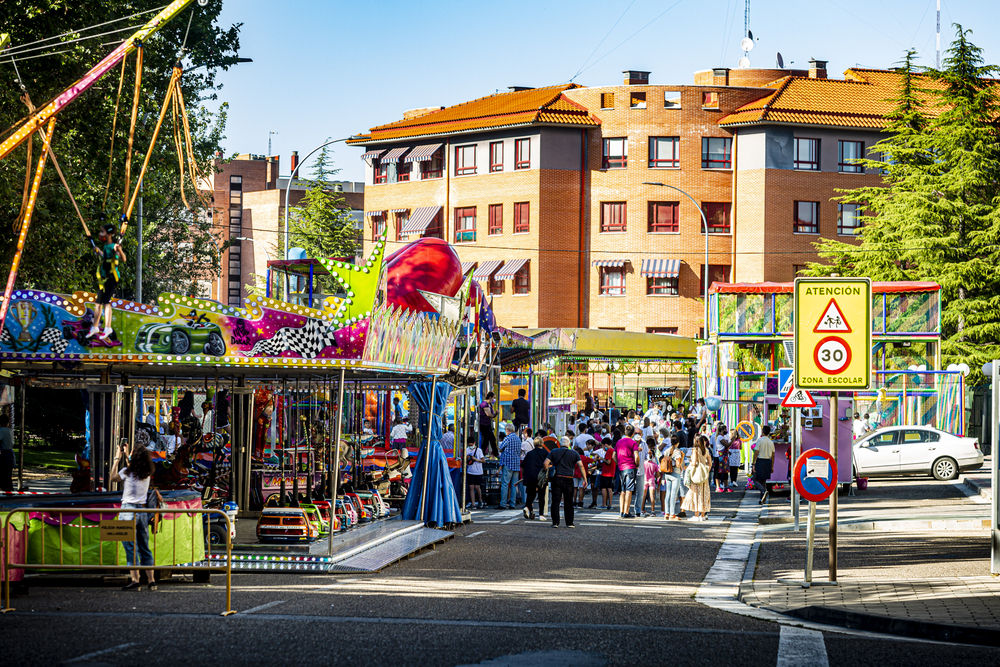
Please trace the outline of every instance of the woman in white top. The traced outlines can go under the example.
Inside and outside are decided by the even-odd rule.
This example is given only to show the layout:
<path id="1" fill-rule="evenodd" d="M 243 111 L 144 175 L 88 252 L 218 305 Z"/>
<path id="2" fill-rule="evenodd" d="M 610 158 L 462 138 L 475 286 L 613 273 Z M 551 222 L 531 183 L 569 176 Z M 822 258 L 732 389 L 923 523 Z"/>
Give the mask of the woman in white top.
<path id="1" fill-rule="evenodd" d="M 153 462 L 148 450 L 139 446 L 135 449 L 126 467 L 118 469 L 118 465 L 125 454 L 124 446 L 120 448 L 112 467 L 113 472 L 109 481 L 123 484 L 121 507 L 123 510 L 145 508 L 147 504 L 147 496 L 153 470 Z M 136 541 L 124 543 L 128 563 L 134 565 L 151 566 L 155 564 L 148 543 L 148 526 L 151 515 L 147 513 L 136 513 L 123 511 L 118 518 L 126 521 L 134 518 Z M 141 589 L 139 570 L 131 570 L 131 581 L 122 590 Z M 151 570 L 147 570 L 148 589 L 156 591 L 156 584 Z M 139 562 L 135 560 L 135 546 L 138 550 Z"/>
<path id="2" fill-rule="evenodd" d="M 390 433 L 390 441 L 393 448 L 400 449 L 406 446 L 408 435 L 412 428 L 409 424 L 405 424 L 398 418 L 397 418 Z"/>

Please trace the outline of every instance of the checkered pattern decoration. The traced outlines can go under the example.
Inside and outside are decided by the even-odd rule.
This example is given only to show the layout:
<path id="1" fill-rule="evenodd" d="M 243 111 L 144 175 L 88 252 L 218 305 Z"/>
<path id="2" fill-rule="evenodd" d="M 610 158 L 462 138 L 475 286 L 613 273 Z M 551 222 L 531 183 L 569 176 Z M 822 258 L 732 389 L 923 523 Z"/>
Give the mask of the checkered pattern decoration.
<path id="1" fill-rule="evenodd" d="M 293 352 L 307 359 L 313 359 L 326 347 L 338 347 L 334 333 L 335 327 L 318 320 L 309 318 L 304 327 L 298 328 L 284 327 L 280 329 L 269 339 L 258 341 L 247 355 L 251 357 L 260 356 L 276 357 L 285 352 Z"/>

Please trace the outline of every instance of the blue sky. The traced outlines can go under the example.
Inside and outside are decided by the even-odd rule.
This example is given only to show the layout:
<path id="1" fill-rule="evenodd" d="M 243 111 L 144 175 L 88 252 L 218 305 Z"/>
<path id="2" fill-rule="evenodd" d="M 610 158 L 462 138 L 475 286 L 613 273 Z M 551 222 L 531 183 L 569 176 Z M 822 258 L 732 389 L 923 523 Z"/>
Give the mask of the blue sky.
<path id="1" fill-rule="evenodd" d="M 516 85 L 543 86 L 574 80 L 583 85 L 621 84 L 623 69 L 650 70 L 652 84 L 690 84 L 694 70 L 737 64 L 744 25 L 744 0 L 465 0 L 372 0 L 352 3 L 317 0 L 226 0 L 220 20 L 224 24 L 242 22 L 240 55 L 255 60 L 220 74 L 220 101 L 230 105 L 225 152 L 266 153 L 271 131 L 272 153 L 281 155 L 282 173 L 287 173 L 291 150 L 304 155 L 328 138 L 339 139 L 401 118 L 405 109 L 459 103 Z M 906 47 L 918 48 L 921 64 L 934 65 L 935 0 L 752 0 L 750 25 L 757 43 L 749 55 L 753 67 L 774 67 L 776 51 L 783 55 L 786 67 L 806 67 L 809 58 L 828 59 L 831 76 L 851 66 L 888 67 L 899 61 Z M 972 41 L 983 48 L 987 63 L 1000 63 L 1000 33 L 997 29 L 996 0 L 941 0 L 942 50 L 952 41 L 954 22 L 974 30 Z M 333 156 L 343 179 L 363 180 L 361 149 L 337 144 Z"/>

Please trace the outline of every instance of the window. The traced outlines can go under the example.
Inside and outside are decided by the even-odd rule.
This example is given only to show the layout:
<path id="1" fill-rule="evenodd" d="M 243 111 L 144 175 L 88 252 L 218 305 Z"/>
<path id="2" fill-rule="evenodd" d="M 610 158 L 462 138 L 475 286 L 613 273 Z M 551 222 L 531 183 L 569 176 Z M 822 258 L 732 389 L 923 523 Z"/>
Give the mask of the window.
<path id="1" fill-rule="evenodd" d="M 498 280 L 492 274 L 489 278 L 489 283 L 488 287 L 490 295 L 496 296 L 504 294 L 504 281 Z"/>
<path id="2" fill-rule="evenodd" d="M 626 202 L 602 202 L 601 207 L 601 232 L 625 232 L 627 220 L 626 206 Z"/>
<path id="3" fill-rule="evenodd" d="M 730 233 L 730 217 L 731 203 L 703 203 L 702 207 L 708 223 L 709 233 L 714 234 L 726 234 Z"/>
<path id="4" fill-rule="evenodd" d="M 680 91 L 664 91 L 664 108 L 669 109 L 681 109 L 681 96 Z"/>
<path id="5" fill-rule="evenodd" d="M 794 168 L 800 170 L 819 170 L 819 139 L 814 139 L 794 138 Z"/>
<path id="6" fill-rule="evenodd" d="M 627 138 L 613 138 L 604 140 L 604 144 L 602 165 L 602 169 L 623 168 L 627 167 Z"/>
<path id="7" fill-rule="evenodd" d="M 806 276 L 807 265 L 803 264 L 792 264 L 793 272 L 793 277 L 802 277 Z"/>
<path id="8" fill-rule="evenodd" d="M 650 202 L 648 206 L 648 225 L 647 229 L 649 233 L 679 233 L 679 202 Z"/>
<path id="9" fill-rule="evenodd" d="M 614 93 L 601 93 L 601 109 L 613 109 L 615 105 L 615 97 Z"/>
<path id="10" fill-rule="evenodd" d="M 529 232 L 530 226 L 530 206 L 529 202 L 514 203 L 514 226 L 513 233 L 525 233 Z"/>
<path id="11" fill-rule="evenodd" d="M 530 139 L 526 138 L 515 140 L 515 162 L 514 169 L 517 170 L 530 169 Z"/>
<path id="12" fill-rule="evenodd" d="M 490 142 L 490 173 L 503 172 L 503 150 L 504 146 L 502 141 Z"/>
<path id="13" fill-rule="evenodd" d="M 624 267 L 600 267 L 600 278 L 599 295 L 625 295 L 625 271 Z"/>
<path id="14" fill-rule="evenodd" d="M 373 184 L 382 184 L 387 183 L 388 165 L 378 160 L 373 160 Z"/>
<path id="15" fill-rule="evenodd" d="M 727 265 L 709 265 L 709 272 L 708 281 L 709 287 L 716 282 L 728 282 L 729 271 L 730 267 Z M 699 294 L 704 297 L 705 287 L 704 282 L 705 278 L 704 269 L 704 265 L 702 265 L 699 286 Z"/>
<path id="16" fill-rule="evenodd" d="M 430 159 L 421 162 L 421 180 L 441 178 L 443 173 L 443 148 L 439 148 Z"/>
<path id="17" fill-rule="evenodd" d="M 489 218 L 488 235 L 502 235 L 503 231 L 503 204 L 495 204 L 489 206 Z"/>
<path id="18" fill-rule="evenodd" d="M 702 92 L 702 109 L 711 109 L 715 110 L 719 109 L 719 92 Z"/>
<path id="19" fill-rule="evenodd" d="M 864 166 L 860 164 L 854 164 L 853 161 L 863 158 L 864 154 L 864 143 L 860 141 L 838 141 L 838 167 L 840 172 L 847 173 L 864 173 Z"/>
<path id="20" fill-rule="evenodd" d="M 648 164 L 649 168 L 680 168 L 679 143 L 679 137 L 650 137 L 649 144 L 649 160 Z"/>
<path id="21" fill-rule="evenodd" d="M 408 221 L 408 212 L 406 211 L 396 213 L 395 220 L 396 227 L 395 240 L 400 242 L 404 237 L 402 230 Z"/>
<path id="22" fill-rule="evenodd" d="M 444 212 L 439 210 L 422 235 L 417 238 L 433 238 L 444 239 L 443 235 L 444 233 L 442 222 Z"/>
<path id="23" fill-rule="evenodd" d="M 229 202 L 231 207 L 242 208 L 242 176 L 235 175 L 230 177 Z"/>
<path id="24" fill-rule="evenodd" d="M 702 169 L 731 169 L 731 160 L 732 138 L 703 137 L 702 142 Z"/>
<path id="25" fill-rule="evenodd" d="M 528 294 L 530 290 L 530 266 L 527 262 L 515 275 L 513 281 L 513 294 Z"/>
<path id="26" fill-rule="evenodd" d="M 646 92 L 632 92 L 630 95 L 630 107 L 633 109 L 645 109 L 647 105 L 646 102 Z"/>
<path id="27" fill-rule="evenodd" d="M 457 146 L 455 149 L 455 175 L 471 175 L 476 173 L 476 145 L 468 145 L 464 146 Z"/>
<path id="28" fill-rule="evenodd" d="M 819 234 L 819 202 L 797 201 L 794 204 L 794 224 L 793 229 L 794 233 L 811 234 Z"/>
<path id="29" fill-rule="evenodd" d="M 854 204 L 838 204 L 838 216 L 837 231 L 838 235 L 855 235 L 862 226 L 860 205 Z"/>
<path id="30" fill-rule="evenodd" d="M 372 216 L 372 242 L 377 240 L 386 232 L 386 219 L 384 214 L 382 215 Z"/>
<path id="31" fill-rule="evenodd" d="M 649 295 L 666 295 L 675 296 L 679 295 L 679 279 L 676 277 L 647 277 L 647 289 L 646 293 Z"/>
<path id="32" fill-rule="evenodd" d="M 678 335 L 678 327 L 646 327 L 646 333 L 657 334 Z"/>
<path id="33" fill-rule="evenodd" d="M 409 162 L 396 162 L 397 182 L 405 182 L 409 181 L 411 176 L 413 163 Z"/>
<path id="34" fill-rule="evenodd" d="M 475 242 L 476 238 L 476 207 L 469 207 L 467 208 L 455 208 L 455 243 L 464 243 Z"/>

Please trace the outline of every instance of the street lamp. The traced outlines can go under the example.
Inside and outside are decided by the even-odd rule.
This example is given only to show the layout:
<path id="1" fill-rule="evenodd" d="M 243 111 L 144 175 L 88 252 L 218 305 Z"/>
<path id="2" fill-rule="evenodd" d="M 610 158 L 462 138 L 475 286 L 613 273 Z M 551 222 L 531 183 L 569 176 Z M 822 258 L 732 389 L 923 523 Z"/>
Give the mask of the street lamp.
<path id="1" fill-rule="evenodd" d="M 693 197 L 683 190 L 675 186 L 656 182 L 645 182 L 642 184 L 669 188 L 679 192 L 685 196 L 694 203 L 702 218 L 705 237 L 705 249 L 703 274 L 704 304 L 704 337 L 707 341 L 709 334 L 709 230 L 706 216 L 703 209 Z"/>
<path id="2" fill-rule="evenodd" d="M 316 147 L 301 160 L 289 176 L 288 182 L 286 188 L 284 202 L 285 211 L 284 220 L 285 231 L 284 236 L 284 259 L 288 258 L 290 232 L 289 229 L 290 189 L 296 175 L 309 158 L 320 150 L 332 144 L 346 141 L 362 135 L 353 135 L 351 136 L 326 142 Z M 285 279 L 285 298 L 287 298 L 287 273 Z"/>
<path id="3" fill-rule="evenodd" d="M 261 242 L 249 237 L 235 237 L 236 240 L 243 241 L 249 241 L 255 245 L 260 247 L 263 251 L 265 255 L 268 265 L 270 261 L 269 253 L 266 246 Z M 270 284 L 269 277 L 268 279 L 268 287 Z M 269 267 L 267 270 L 269 271 Z"/>

